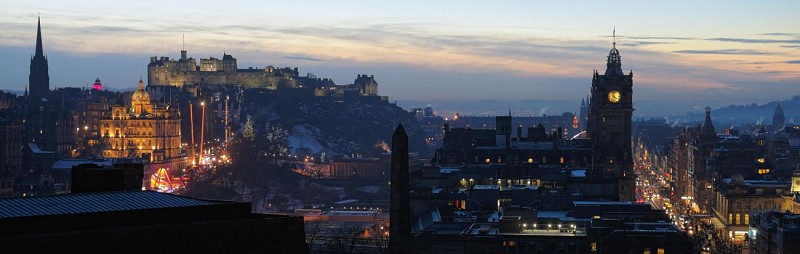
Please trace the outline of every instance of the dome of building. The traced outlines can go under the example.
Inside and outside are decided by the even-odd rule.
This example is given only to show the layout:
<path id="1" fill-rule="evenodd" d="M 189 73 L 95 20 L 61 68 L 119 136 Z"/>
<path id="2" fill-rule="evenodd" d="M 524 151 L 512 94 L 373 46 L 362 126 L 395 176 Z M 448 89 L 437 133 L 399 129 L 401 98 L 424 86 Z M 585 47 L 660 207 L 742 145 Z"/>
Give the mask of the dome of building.
<path id="1" fill-rule="evenodd" d="M 743 175 L 736 173 L 737 174 L 733 174 L 731 178 L 731 183 L 734 184 L 741 185 L 745 185 L 745 181 Z"/>
<path id="2" fill-rule="evenodd" d="M 150 98 L 149 94 L 144 88 L 143 82 L 140 78 L 138 85 L 138 89 L 133 93 L 132 97 L 132 101 L 145 101 L 150 102 Z"/>
<path id="3" fill-rule="evenodd" d="M 140 78 L 138 85 L 138 88 L 133 94 L 131 98 L 131 105 L 133 113 L 138 116 L 145 115 L 152 112 L 152 108 L 150 100 L 150 96 L 148 92 L 144 88 L 143 82 Z"/>
<path id="4" fill-rule="evenodd" d="M 95 81 L 92 88 L 93 89 L 97 91 L 99 91 L 103 90 L 103 85 L 99 79 L 99 76 Z"/>

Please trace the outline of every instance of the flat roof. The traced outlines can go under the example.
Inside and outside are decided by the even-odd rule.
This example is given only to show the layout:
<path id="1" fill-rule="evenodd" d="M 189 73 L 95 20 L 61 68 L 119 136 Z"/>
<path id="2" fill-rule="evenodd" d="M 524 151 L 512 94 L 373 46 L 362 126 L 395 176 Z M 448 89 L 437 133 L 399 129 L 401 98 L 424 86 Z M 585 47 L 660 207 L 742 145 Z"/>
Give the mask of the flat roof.
<path id="1" fill-rule="evenodd" d="M 577 206 L 578 205 L 627 205 L 636 204 L 635 202 L 629 201 L 573 201 L 573 204 Z"/>
<path id="2" fill-rule="evenodd" d="M 106 192 L 71 194 L 47 196 L 39 196 L 19 198 L 0 198 L 0 219 L 11 218 L 88 213 L 95 213 L 166 208 L 201 206 L 219 204 L 225 202 L 203 200 L 152 191 L 122 191 L 118 192 Z"/>

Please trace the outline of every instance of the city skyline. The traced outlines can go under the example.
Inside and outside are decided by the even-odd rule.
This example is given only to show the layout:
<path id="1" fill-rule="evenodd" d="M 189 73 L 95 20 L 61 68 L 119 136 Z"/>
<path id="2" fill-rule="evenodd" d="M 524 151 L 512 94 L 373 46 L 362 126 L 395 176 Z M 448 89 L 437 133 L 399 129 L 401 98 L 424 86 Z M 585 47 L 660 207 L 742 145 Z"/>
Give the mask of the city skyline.
<path id="1" fill-rule="evenodd" d="M 195 58 L 231 54 L 240 59 L 240 67 L 289 66 L 347 85 L 359 73 L 374 74 L 383 94 L 407 108 L 432 103 L 435 107 L 447 109 L 446 105 L 484 103 L 487 108 L 513 108 L 515 112 L 528 105 L 549 105 L 551 113 L 576 110 L 579 102 L 589 91 L 591 69 L 602 69 L 611 43 L 614 26 L 624 71 L 633 70 L 636 81 L 634 106 L 641 115 L 669 114 L 739 103 L 760 103 L 788 99 L 795 94 L 800 63 L 800 34 L 794 26 L 800 18 L 791 14 L 790 1 L 764 6 L 741 2 L 734 4 L 694 3 L 690 9 L 680 5 L 622 3 L 613 11 L 605 11 L 603 4 L 583 3 L 570 5 L 519 3 L 489 6 L 467 3 L 452 9 L 448 3 L 423 3 L 395 4 L 350 2 L 345 4 L 323 2 L 247 4 L 253 8 L 239 8 L 243 3 L 217 6 L 210 2 L 187 3 L 115 3 L 43 4 L 35 3 L 4 3 L 0 24 L 7 32 L 0 36 L 0 51 L 7 55 L 0 89 L 22 91 L 27 84 L 24 64 L 32 54 L 37 14 L 42 16 L 44 48 L 51 66 L 51 87 L 86 86 L 98 76 L 108 88 L 134 89 L 137 76 L 146 74 L 147 58 L 154 55 L 176 57 L 183 46 Z M 546 112 L 544 106 L 529 111 Z"/>

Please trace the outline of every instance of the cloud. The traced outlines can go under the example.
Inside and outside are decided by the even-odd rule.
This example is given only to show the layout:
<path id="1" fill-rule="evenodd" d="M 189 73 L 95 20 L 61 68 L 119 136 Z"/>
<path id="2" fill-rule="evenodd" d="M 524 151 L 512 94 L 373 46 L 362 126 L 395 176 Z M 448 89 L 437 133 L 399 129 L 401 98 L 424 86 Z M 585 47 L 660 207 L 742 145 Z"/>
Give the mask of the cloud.
<path id="1" fill-rule="evenodd" d="M 637 47 L 653 45 L 672 44 L 676 44 L 676 42 L 653 41 L 652 41 L 631 41 L 622 43 L 620 44 L 622 45 L 634 47 Z"/>
<path id="2" fill-rule="evenodd" d="M 285 56 L 282 58 L 291 59 L 306 61 L 312 61 L 316 62 L 325 61 L 324 59 L 312 57 L 304 56 Z"/>
<path id="3" fill-rule="evenodd" d="M 786 61 L 783 63 L 792 64 L 800 64 L 800 60 L 788 60 L 790 61 Z"/>
<path id="4" fill-rule="evenodd" d="M 764 64 L 770 64 L 775 63 L 777 62 L 759 61 L 744 61 L 734 60 L 736 61 L 731 61 L 739 64 L 755 65 Z"/>
<path id="5" fill-rule="evenodd" d="M 758 50 L 740 49 L 719 49 L 717 50 L 685 50 L 671 51 L 676 53 L 691 54 L 702 54 L 723 55 L 774 55 L 778 53 Z"/>
<path id="6" fill-rule="evenodd" d="M 796 36 L 800 37 L 800 33 L 788 33 L 778 32 L 775 32 L 771 33 L 763 33 L 758 35 L 775 36 Z"/>
<path id="7" fill-rule="evenodd" d="M 615 37 L 637 40 L 697 40 L 701 38 L 693 37 L 689 37 L 669 36 L 617 36 Z M 607 36 L 610 37 L 612 36 Z"/>
<path id="8" fill-rule="evenodd" d="M 742 43 L 761 44 L 782 44 L 789 43 L 800 44 L 800 39 L 762 39 L 740 38 L 709 38 L 705 40 L 713 41 L 734 42 Z"/>

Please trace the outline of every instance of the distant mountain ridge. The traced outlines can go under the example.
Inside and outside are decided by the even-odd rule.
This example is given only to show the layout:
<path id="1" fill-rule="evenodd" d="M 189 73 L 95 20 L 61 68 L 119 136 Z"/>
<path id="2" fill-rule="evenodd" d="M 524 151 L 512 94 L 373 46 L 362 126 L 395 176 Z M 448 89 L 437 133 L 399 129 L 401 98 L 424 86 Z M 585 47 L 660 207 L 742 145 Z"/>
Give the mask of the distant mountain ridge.
<path id="1" fill-rule="evenodd" d="M 722 128 L 726 128 L 730 126 L 735 126 L 755 124 L 771 125 L 774 112 L 779 103 L 783 109 L 785 114 L 786 124 L 800 124 L 800 95 L 797 95 L 788 100 L 770 102 L 763 104 L 758 104 L 754 103 L 747 105 L 730 105 L 726 107 L 711 111 L 715 124 L 719 123 L 722 124 L 715 127 Z"/>

